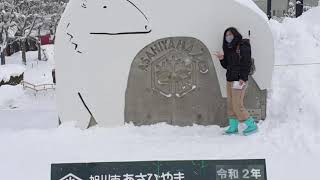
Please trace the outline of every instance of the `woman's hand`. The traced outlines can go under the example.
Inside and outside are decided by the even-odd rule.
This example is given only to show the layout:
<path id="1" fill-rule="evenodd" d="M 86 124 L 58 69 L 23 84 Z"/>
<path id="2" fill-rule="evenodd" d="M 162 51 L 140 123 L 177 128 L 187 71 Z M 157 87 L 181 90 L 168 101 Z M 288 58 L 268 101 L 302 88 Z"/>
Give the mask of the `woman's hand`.
<path id="1" fill-rule="evenodd" d="M 224 53 L 220 52 L 216 52 L 214 55 L 220 60 L 223 60 L 224 58 Z"/>
<path id="2" fill-rule="evenodd" d="M 239 82 L 241 86 L 246 83 L 244 82 L 246 81 L 244 81 L 240 79 Z"/>

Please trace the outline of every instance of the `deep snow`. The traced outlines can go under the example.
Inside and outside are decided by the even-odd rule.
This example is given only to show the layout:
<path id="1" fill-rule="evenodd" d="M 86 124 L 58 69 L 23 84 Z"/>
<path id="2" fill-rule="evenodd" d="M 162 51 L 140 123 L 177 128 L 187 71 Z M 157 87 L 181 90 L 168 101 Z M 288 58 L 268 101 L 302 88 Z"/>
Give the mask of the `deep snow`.
<path id="1" fill-rule="evenodd" d="M 231 159 L 254 158 L 265 158 L 267 162 L 268 179 L 281 180 L 288 179 L 292 180 L 311 179 L 317 178 L 318 164 L 320 157 L 320 106 L 318 102 L 320 98 L 320 52 L 319 41 L 320 33 L 317 29 L 320 25 L 320 7 L 312 9 L 299 19 L 286 19 L 281 24 L 274 21 L 269 22 L 275 36 L 276 56 L 276 64 L 273 76 L 273 84 L 268 96 L 268 115 L 266 121 L 260 123 L 260 132 L 249 137 L 237 136 L 221 136 L 223 129 L 216 126 L 175 127 L 163 124 L 151 126 L 135 127 L 131 125 L 115 128 L 94 128 L 84 131 L 74 128 L 72 123 L 66 124 L 56 129 L 34 130 L 5 130 L 0 128 L 0 173 L 1 179 L 23 180 L 39 180 L 50 179 L 50 164 L 62 162 L 126 161 L 137 160 L 171 160 L 194 159 Z M 30 105 L 36 112 L 44 112 L 41 106 L 47 105 L 49 112 L 55 112 L 54 108 L 50 108 L 54 99 L 46 98 L 48 94 L 44 94 L 39 100 L 43 105 Z M 16 91 L 17 96 L 28 96 L 28 92 L 17 90 L 4 90 L 0 88 L 4 93 Z M 51 119 L 49 115 L 42 118 L 44 122 Z M 2 121 L 3 114 L 1 110 L 0 115 Z M 17 85 L 15 89 L 21 89 Z M 5 105 L 1 109 L 9 107 Z M 19 100 L 15 101 L 19 104 Z"/>

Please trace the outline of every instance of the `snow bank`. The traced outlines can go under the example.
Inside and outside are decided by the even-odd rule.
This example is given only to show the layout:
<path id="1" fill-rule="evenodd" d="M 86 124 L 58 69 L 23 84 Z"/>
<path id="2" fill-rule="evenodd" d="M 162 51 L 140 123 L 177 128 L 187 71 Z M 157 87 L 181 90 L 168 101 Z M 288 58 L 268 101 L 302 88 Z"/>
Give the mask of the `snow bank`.
<path id="1" fill-rule="evenodd" d="M 5 107 L 11 107 L 10 104 L 14 101 L 15 101 L 20 98 L 20 97 L 24 95 L 23 89 L 21 85 L 14 86 L 6 85 L 5 85 L 0 87 L 0 109 L 3 109 Z"/>
<path id="2" fill-rule="evenodd" d="M 320 63 L 320 7 L 316 7 L 308 11 L 298 18 L 285 18 L 282 24 L 274 20 L 270 20 L 270 26 L 273 32 L 275 41 L 276 56 L 278 56 L 276 64 L 280 65 L 291 64 L 305 64 Z"/>
<path id="3" fill-rule="evenodd" d="M 13 77 L 19 76 L 25 72 L 25 67 L 21 65 L 15 64 L 10 64 L 6 65 L 1 65 L 0 68 L 0 83 L 1 81 L 8 82 L 12 76 Z"/>
<path id="4" fill-rule="evenodd" d="M 308 11 L 299 18 L 285 18 L 282 24 L 271 19 L 270 24 L 274 36 L 276 52 L 276 64 L 273 79 L 273 87 L 269 95 L 268 104 L 269 109 L 268 118 L 272 120 L 268 122 L 278 127 L 281 124 L 295 124 L 298 126 L 308 126 L 313 131 L 320 131 L 320 124 L 319 120 L 320 116 L 320 105 L 318 102 L 320 99 L 320 86 L 319 82 L 320 74 L 320 42 L 317 36 L 320 35 L 316 27 L 319 27 L 320 23 L 320 7 L 317 7 Z"/>
<path id="5" fill-rule="evenodd" d="M 301 16 L 298 19 L 298 21 L 302 21 L 308 24 L 308 25 L 312 25 L 312 24 L 316 25 L 320 25 L 320 20 L 319 22 L 320 14 L 320 5 L 319 7 L 315 7 L 307 11 Z"/>

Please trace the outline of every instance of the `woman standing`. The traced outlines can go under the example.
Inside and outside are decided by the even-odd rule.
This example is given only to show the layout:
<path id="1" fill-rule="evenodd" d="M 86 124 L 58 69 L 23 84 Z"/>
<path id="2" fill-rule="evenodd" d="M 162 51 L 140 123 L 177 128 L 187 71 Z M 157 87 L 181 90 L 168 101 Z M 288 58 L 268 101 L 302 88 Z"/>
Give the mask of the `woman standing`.
<path id="1" fill-rule="evenodd" d="M 230 27 L 224 32 L 223 49 L 223 53 L 219 52 L 215 54 L 220 61 L 222 67 L 227 70 L 226 76 L 227 82 L 227 94 L 228 110 L 229 128 L 224 132 L 229 135 L 238 133 L 238 128 L 239 122 L 244 122 L 248 127 L 243 131 L 244 135 L 248 135 L 253 133 L 257 131 L 257 126 L 254 119 L 249 114 L 245 107 L 243 102 L 246 90 L 248 86 L 248 78 L 250 70 L 251 62 L 251 49 L 249 41 L 243 40 L 241 35 L 236 28 Z"/>

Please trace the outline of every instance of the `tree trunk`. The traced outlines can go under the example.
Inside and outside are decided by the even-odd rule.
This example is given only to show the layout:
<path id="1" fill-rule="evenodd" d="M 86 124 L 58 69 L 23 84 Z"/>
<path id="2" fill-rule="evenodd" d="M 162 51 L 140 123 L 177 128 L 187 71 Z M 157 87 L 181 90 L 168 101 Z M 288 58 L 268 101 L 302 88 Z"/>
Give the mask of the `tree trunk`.
<path id="1" fill-rule="evenodd" d="M 39 27 L 38 32 L 38 44 L 37 42 L 38 46 L 38 60 L 41 60 L 42 59 L 41 54 L 41 41 L 40 30 L 41 30 Z"/>
<path id="2" fill-rule="evenodd" d="M 58 23 L 55 23 L 54 27 L 53 40 L 52 39 L 53 44 L 55 44 L 56 32 L 56 28 L 57 30 Z"/>
<path id="3" fill-rule="evenodd" d="M 24 65 L 28 64 L 26 62 L 26 40 L 24 39 L 21 40 L 21 45 L 22 57 L 22 61 Z"/>
<path id="4" fill-rule="evenodd" d="M 5 49 L 2 53 L 1 51 L 1 65 L 5 65 L 5 51 L 4 53 Z"/>
<path id="5" fill-rule="evenodd" d="M 42 60 L 41 47 L 41 45 L 38 41 L 38 60 Z"/>

